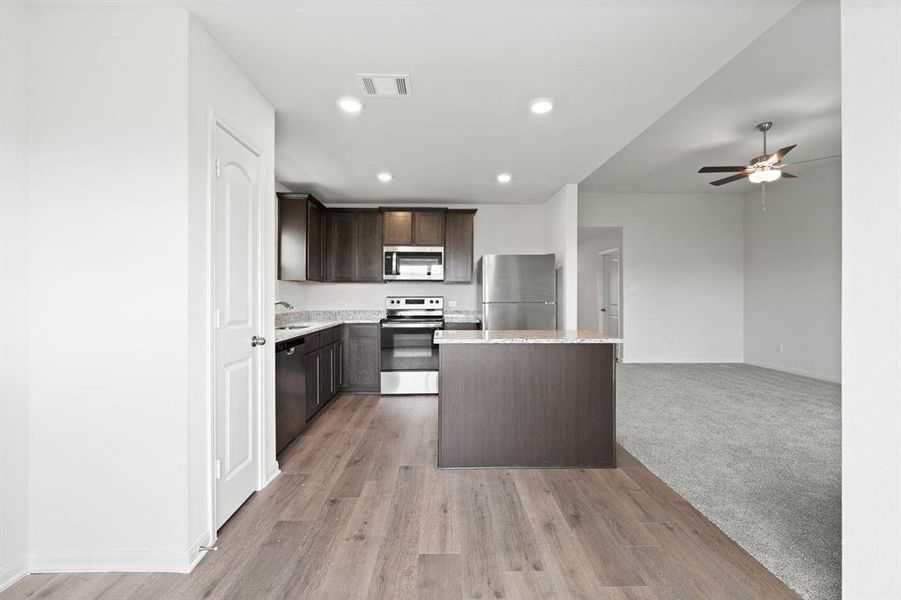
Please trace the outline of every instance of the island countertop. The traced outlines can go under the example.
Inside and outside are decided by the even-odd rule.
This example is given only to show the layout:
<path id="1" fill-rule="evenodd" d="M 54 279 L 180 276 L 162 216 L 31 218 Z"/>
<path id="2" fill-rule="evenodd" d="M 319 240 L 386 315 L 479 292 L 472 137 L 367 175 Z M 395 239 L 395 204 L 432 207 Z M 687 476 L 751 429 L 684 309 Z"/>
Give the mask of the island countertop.
<path id="1" fill-rule="evenodd" d="M 610 336 L 589 330 L 487 330 L 440 330 L 435 332 L 434 343 L 439 344 L 612 344 L 621 343 L 623 339 Z"/>

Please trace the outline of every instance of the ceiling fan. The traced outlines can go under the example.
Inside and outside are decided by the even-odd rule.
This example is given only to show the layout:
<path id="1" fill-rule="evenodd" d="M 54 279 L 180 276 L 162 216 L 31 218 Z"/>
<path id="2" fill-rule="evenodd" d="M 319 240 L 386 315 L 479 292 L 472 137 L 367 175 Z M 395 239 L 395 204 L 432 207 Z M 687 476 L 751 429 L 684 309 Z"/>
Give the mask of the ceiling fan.
<path id="1" fill-rule="evenodd" d="M 699 169 L 698 173 L 717 173 L 734 172 L 738 174 L 710 182 L 713 186 L 718 186 L 747 178 L 750 182 L 765 184 L 775 181 L 780 178 L 794 178 L 798 177 L 781 169 L 785 166 L 782 162 L 783 157 L 791 151 L 797 145 L 791 145 L 780 149 L 773 154 L 767 154 L 767 133 L 774 125 L 768 121 L 757 124 L 756 129 L 763 134 L 763 155 L 752 158 L 746 166 L 706 166 Z"/>

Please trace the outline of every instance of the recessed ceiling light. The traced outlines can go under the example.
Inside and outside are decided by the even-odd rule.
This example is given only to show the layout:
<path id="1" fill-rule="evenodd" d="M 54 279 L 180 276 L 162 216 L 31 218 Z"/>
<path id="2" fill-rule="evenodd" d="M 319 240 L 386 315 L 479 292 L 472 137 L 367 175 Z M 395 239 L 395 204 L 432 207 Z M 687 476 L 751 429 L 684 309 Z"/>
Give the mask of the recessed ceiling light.
<path id="1" fill-rule="evenodd" d="M 530 106 L 531 111 L 535 114 L 545 114 L 550 112 L 553 108 L 553 104 L 550 100 L 544 99 L 539 99 L 532 102 Z"/>
<path id="2" fill-rule="evenodd" d="M 512 180 L 512 176 L 508 173 L 502 173 L 497 176 L 497 181 L 504 184 L 508 183 Z"/>
<path id="3" fill-rule="evenodd" d="M 340 108 L 344 111 L 348 113 L 359 113 L 362 109 L 363 105 L 358 99 L 351 97 L 343 97 L 338 100 L 338 104 Z"/>
<path id="4" fill-rule="evenodd" d="M 379 181 L 384 182 L 390 182 L 393 178 L 393 177 L 390 173 L 386 172 L 380 172 L 382 173 L 378 173 L 377 177 Z"/>

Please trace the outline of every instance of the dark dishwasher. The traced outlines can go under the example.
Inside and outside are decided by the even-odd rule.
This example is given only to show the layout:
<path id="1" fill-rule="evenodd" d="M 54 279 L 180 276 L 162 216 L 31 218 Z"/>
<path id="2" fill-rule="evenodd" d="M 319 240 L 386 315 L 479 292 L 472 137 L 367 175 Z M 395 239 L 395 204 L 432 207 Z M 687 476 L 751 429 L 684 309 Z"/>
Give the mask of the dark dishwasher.
<path id="1" fill-rule="evenodd" d="M 306 379 L 304 338 L 295 338 L 276 343 L 276 412 L 275 416 L 276 432 L 276 453 L 281 452 L 304 428 L 306 420 L 305 392 L 306 388 Z"/>

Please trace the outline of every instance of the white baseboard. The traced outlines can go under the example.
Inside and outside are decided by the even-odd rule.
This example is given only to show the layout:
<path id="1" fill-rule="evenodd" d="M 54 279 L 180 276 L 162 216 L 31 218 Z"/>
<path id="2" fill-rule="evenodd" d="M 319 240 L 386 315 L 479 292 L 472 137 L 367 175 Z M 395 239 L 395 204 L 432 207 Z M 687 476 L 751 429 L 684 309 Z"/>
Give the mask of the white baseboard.
<path id="1" fill-rule="evenodd" d="M 214 535 L 209 532 L 203 532 L 188 550 L 189 568 L 187 572 L 192 571 L 209 552 L 203 551 L 200 550 L 200 546 L 213 546 L 215 539 Z"/>
<path id="2" fill-rule="evenodd" d="M 0 592 L 11 586 L 24 576 L 28 575 L 27 557 L 24 555 L 5 562 L 7 563 L 0 565 Z"/>
<path id="3" fill-rule="evenodd" d="M 795 369 L 791 369 L 780 366 L 754 361 L 744 361 L 744 364 L 782 372 L 814 379 L 827 382 L 840 384 L 842 380 L 823 376 L 822 375 Z"/>
<path id="4" fill-rule="evenodd" d="M 111 551 L 75 550 L 56 552 L 34 552 L 29 555 L 29 572 L 34 573 L 75 572 L 161 572 L 189 573 L 195 562 L 191 556 L 191 550 L 156 551 L 152 550 L 130 550 L 125 549 Z"/>
<path id="5" fill-rule="evenodd" d="M 267 487 L 281 472 L 277 461 L 271 464 L 267 470 L 265 480 L 263 484 L 260 489 Z"/>

